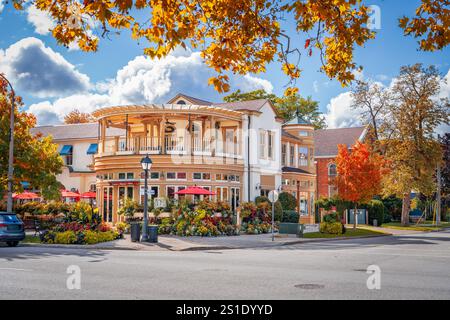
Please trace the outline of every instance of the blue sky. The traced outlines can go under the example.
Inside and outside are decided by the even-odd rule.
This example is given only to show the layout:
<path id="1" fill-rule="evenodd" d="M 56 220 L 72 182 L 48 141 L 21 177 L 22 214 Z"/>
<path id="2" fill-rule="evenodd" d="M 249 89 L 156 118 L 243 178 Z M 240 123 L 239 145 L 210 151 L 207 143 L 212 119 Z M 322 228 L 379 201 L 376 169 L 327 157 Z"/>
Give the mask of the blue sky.
<path id="1" fill-rule="evenodd" d="M 0 5 L 0 70 L 10 76 L 16 85 L 16 92 L 24 98 L 26 108 L 37 115 L 40 124 L 60 122 L 64 114 L 75 108 L 85 111 L 91 111 L 95 108 L 111 104 L 165 102 L 170 97 L 181 91 L 210 101 L 221 101 L 223 97 L 207 85 L 207 78 L 213 74 L 203 65 L 197 52 L 177 52 L 165 61 L 150 61 L 141 55 L 146 42 L 139 44 L 130 38 L 128 33 L 124 32 L 119 36 L 112 36 L 112 40 L 101 39 L 99 51 L 95 53 L 87 53 L 58 46 L 47 30 L 50 21 L 31 8 L 21 13 L 11 8 L 11 4 Z M 442 51 L 431 53 L 418 51 L 416 39 L 404 37 L 398 25 L 398 18 L 404 14 L 413 15 L 420 0 L 372 0 L 364 3 L 379 6 L 381 10 L 381 29 L 377 31 L 376 39 L 368 42 L 363 48 L 356 48 L 355 61 L 364 67 L 362 77 L 376 80 L 388 85 L 397 74 L 401 65 L 420 62 L 426 65 L 435 64 L 445 77 L 449 71 L 450 53 L 448 48 Z M 303 70 L 301 79 L 297 83 L 300 93 L 319 101 L 321 111 L 328 115 L 330 127 L 357 125 L 356 118 L 348 111 L 349 99 L 348 88 L 342 88 L 337 81 L 328 79 L 320 70 L 320 64 L 317 54 L 312 57 L 303 57 L 300 66 Z M 281 73 L 279 63 L 272 63 L 265 74 L 232 77 L 232 89 L 250 90 L 263 87 L 281 96 L 288 79 Z M 297 35 L 291 23 L 284 26 L 295 44 L 302 48 L 305 35 Z M 26 75 L 20 79 L 18 74 Z"/>

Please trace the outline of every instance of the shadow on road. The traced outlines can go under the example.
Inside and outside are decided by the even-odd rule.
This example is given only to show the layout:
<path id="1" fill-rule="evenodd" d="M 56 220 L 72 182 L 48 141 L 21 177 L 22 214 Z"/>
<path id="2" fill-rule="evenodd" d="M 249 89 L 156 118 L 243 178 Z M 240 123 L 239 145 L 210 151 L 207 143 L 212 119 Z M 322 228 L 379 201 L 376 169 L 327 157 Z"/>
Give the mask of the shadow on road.
<path id="1" fill-rule="evenodd" d="M 310 251 L 319 250 L 336 250 L 336 251 L 352 249 L 360 249 L 383 246 L 422 245 L 438 245 L 441 241 L 450 242 L 450 234 L 442 234 L 442 236 L 431 236 L 428 234 L 417 235 L 388 236 L 358 239 L 334 240 L 319 242 L 308 242 L 281 246 L 270 248 L 274 250 L 312 250 Z M 254 250 L 268 249 L 268 248 L 254 248 Z"/>
<path id="2" fill-rule="evenodd" d="M 13 248 L 8 247 L 0 242 L 0 261 L 4 260 L 11 261 L 15 260 L 34 259 L 40 259 L 48 257 L 67 256 L 74 256 L 92 258 L 101 258 L 107 255 L 107 251 L 102 250 L 78 249 L 72 249 L 50 248 L 40 247 L 20 246 Z"/>

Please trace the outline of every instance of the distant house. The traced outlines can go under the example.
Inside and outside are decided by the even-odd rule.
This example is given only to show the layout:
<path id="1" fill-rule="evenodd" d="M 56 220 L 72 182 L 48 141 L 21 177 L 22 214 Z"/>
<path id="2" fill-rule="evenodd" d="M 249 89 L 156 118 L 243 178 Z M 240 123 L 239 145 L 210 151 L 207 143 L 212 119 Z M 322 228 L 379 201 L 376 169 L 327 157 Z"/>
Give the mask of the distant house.
<path id="1" fill-rule="evenodd" d="M 318 197 L 331 197 L 337 193 L 337 191 L 331 182 L 336 175 L 337 171 L 334 161 L 338 153 L 338 145 L 343 144 L 350 148 L 357 141 L 365 141 L 367 137 L 367 127 L 353 127 L 351 128 L 346 128 L 328 129 L 316 130 L 314 134 L 314 141 L 315 149 L 314 158 L 316 162 L 317 182 L 317 193 Z"/>

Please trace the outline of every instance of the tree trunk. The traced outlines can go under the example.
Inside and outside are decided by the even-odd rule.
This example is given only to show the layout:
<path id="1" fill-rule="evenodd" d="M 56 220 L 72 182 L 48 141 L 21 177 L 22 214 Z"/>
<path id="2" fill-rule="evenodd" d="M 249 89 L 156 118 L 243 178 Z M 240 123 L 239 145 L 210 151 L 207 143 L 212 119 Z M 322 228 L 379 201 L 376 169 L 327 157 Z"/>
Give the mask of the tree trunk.
<path id="1" fill-rule="evenodd" d="M 357 205 L 355 202 L 354 215 L 354 220 L 353 229 L 356 230 L 356 226 L 357 212 Z"/>
<path id="2" fill-rule="evenodd" d="M 403 197 L 402 204 L 401 224 L 403 226 L 408 226 L 409 224 L 409 216 L 411 200 L 410 197 L 410 193 L 405 193 Z"/>

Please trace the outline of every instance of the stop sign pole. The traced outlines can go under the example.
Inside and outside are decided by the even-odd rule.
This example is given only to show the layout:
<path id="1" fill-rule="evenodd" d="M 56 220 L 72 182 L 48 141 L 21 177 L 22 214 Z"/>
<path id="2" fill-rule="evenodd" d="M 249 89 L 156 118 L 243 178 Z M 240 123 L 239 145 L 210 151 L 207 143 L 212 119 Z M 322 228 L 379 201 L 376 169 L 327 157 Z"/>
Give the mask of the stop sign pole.
<path id="1" fill-rule="evenodd" d="M 272 225 L 271 229 L 272 235 L 272 241 L 274 241 L 274 207 L 275 203 L 278 199 L 278 192 L 275 190 L 273 190 L 269 192 L 268 197 L 269 200 L 272 204 Z"/>

